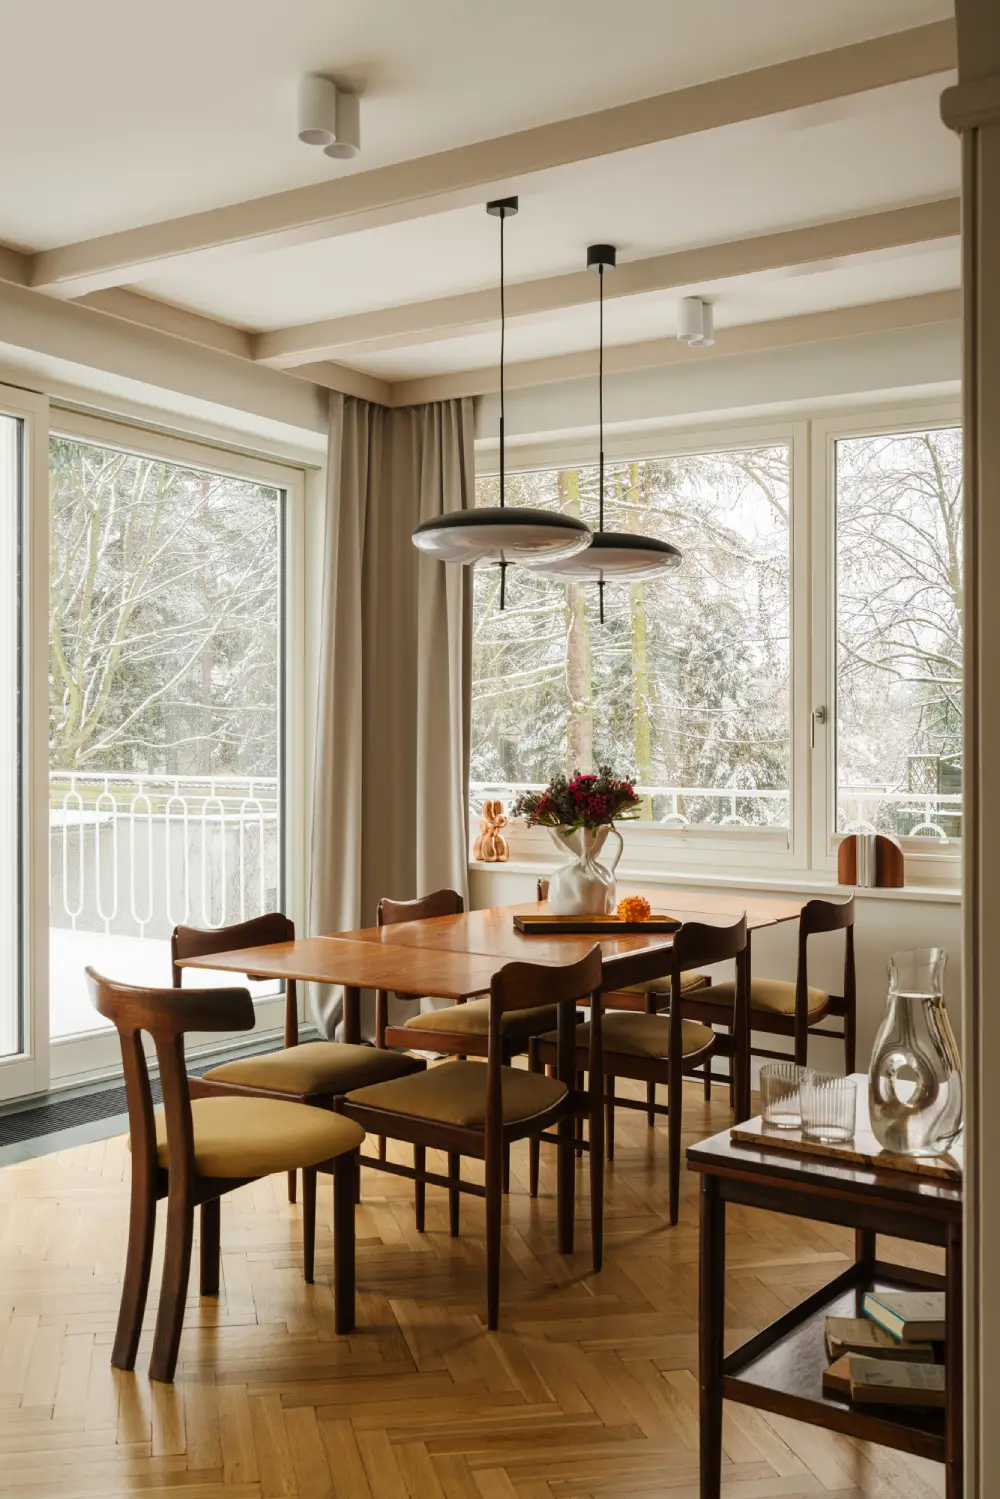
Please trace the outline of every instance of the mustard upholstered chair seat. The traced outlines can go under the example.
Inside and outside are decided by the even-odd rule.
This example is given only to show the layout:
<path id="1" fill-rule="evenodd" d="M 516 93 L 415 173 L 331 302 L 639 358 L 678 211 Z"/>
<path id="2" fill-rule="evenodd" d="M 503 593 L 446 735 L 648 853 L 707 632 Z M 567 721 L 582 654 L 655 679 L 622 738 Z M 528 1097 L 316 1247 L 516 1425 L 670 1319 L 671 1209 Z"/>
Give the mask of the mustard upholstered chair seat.
<path id="1" fill-rule="evenodd" d="M 776 1015 L 794 1016 L 796 988 L 795 982 L 768 979 L 752 978 L 750 986 L 750 1010 Z M 703 996 L 706 1003 L 721 1004 L 733 1003 L 735 990 L 734 982 L 713 985 Z M 808 1014 L 813 1015 L 825 1008 L 830 1000 L 826 991 L 809 986 L 807 990 Z M 693 996 L 693 1002 L 697 1002 L 698 996 Z"/>
<path id="2" fill-rule="evenodd" d="M 366 1046 L 316 1040 L 262 1055 L 237 1059 L 212 1068 L 203 1075 L 206 1080 L 259 1089 L 277 1093 L 342 1095 L 353 1089 L 422 1070 L 422 1060 L 403 1053 Z"/>
<path id="3" fill-rule="evenodd" d="M 605 1052 L 646 1058 L 663 1059 L 669 1056 L 669 1019 L 664 1016 L 621 1011 L 606 1011 L 602 1019 L 602 1047 Z M 711 1028 L 691 1020 L 682 1020 L 682 1054 L 686 1056 L 699 1052 L 713 1040 L 714 1033 Z M 585 1050 L 589 1045 L 589 1022 L 577 1027 L 577 1048 Z M 554 1043 L 557 1037 L 553 1033 L 546 1039 Z"/>
<path id="4" fill-rule="evenodd" d="M 440 1064 L 423 1072 L 354 1091 L 349 1096 L 350 1103 L 464 1127 L 477 1127 L 485 1124 L 487 1092 L 487 1064 L 473 1061 L 455 1061 Z M 504 1066 L 501 1070 L 503 1122 L 508 1125 L 529 1118 L 552 1107 L 565 1096 L 567 1089 L 560 1080 Z"/>
<path id="5" fill-rule="evenodd" d="M 311 1167 L 360 1147 L 366 1134 L 358 1124 L 326 1110 L 292 1102 L 241 1097 L 209 1097 L 191 1100 L 195 1166 L 200 1175 L 216 1178 L 258 1178 L 293 1169 Z M 163 1167 L 169 1167 L 166 1125 L 162 1110 L 155 1115 L 158 1163 Z"/>
<path id="6" fill-rule="evenodd" d="M 489 1030 L 489 998 L 481 998 L 416 1015 L 405 1022 L 406 1027 L 429 1031 L 440 1031 L 455 1035 L 468 1035 L 486 1038 Z M 524 1040 L 555 1027 L 557 1022 L 557 1010 L 554 1005 L 506 1012 L 501 1018 L 500 1033 L 504 1040 Z"/>
<path id="7" fill-rule="evenodd" d="M 641 984 L 629 986 L 621 992 L 650 992 L 669 996 L 671 992 L 671 980 L 670 975 Z M 683 994 L 689 990 L 707 987 L 711 982 L 708 975 L 692 970 L 681 975 L 681 990 Z"/>

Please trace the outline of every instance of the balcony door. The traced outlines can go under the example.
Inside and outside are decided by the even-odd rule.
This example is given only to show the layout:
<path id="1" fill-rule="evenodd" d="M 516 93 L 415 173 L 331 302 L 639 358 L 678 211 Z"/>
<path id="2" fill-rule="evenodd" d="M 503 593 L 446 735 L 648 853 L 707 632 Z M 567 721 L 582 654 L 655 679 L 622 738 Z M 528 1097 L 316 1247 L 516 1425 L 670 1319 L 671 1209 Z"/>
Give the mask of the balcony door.
<path id="1" fill-rule="evenodd" d="M 74 1075 L 114 1061 L 114 1039 L 90 1005 L 84 973 L 88 963 L 110 977 L 157 986 L 170 984 L 169 936 L 176 923 L 217 928 L 293 905 L 288 879 L 289 829 L 284 800 L 287 682 L 286 576 L 296 487 L 296 473 L 105 423 L 55 418 L 50 435 L 48 782 L 50 1028 L 52 1076 Z M 274 986 L 257 985 L 258 1026 L 277 1023 L 282 1000 Z"/>

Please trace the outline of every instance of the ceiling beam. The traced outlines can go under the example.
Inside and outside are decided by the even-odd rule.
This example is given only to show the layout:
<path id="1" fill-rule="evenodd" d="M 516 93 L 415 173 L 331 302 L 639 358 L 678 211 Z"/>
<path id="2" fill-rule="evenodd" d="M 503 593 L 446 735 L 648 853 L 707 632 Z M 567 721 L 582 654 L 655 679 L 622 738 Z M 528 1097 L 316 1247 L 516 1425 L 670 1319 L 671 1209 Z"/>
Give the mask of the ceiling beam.
<path id="1" fill-rule="evenodd" d="M 605 375 L 757 352 L 959 320 L 961 312 L 961 293 L 956 289 L 718 329 L 713 347 L 695 350 L 672 337 L 604 348 Z M 390 388 L 392 406 L 398 406 L 495 393 L 499 390 L 499 370 L 493 367 L 394 382 Z M 508 390 L 584 378 L 595 379 L 595 355 L 589 351 L 523 361 L 506 367 L 505 385 Z"/>
<path id="2" fill-rule="evenodd" d="M 22 286 L 29 285 L 31 276 L 33 260 L 31 255 L 0 245 L 0 281 Z"/>
<path id="3" fill-rule="evenodd" d="M 275 249 L 453 210 L 516 188 L 528 176 L 594 158 L 815 105 L 950 70 L 957 64 L 954 21 L 945 20 L 539 127 L 265 197 L 112 234 L 42 252 L 33 258 L 31 286 L 71 299 L 113 286 L 135 284 L 192 261 L 231 256 L 238 247 Z"/>
<path id="4" fill-rule="evenodd" d="M 960 234 L 960 199 L 956 197 L 737 240 L 695 247 L 642 260 L 620 263 L 616 272 L 605 280 L 605 300 L 715 282 L 739 276 L 825 262 L 888 249 L 947 239 Z M 496 325 L 499 309 L 497 288 L 388 308 L 258 334 L 252 341 L 252 358 L 277 369 L 333 358 L 343 359 L 481 332 Z M 556 311 L 593 302 L 594 276 L 583 271 L 509 284 L 506 293 L 507 318 L 539 318 Z"/>

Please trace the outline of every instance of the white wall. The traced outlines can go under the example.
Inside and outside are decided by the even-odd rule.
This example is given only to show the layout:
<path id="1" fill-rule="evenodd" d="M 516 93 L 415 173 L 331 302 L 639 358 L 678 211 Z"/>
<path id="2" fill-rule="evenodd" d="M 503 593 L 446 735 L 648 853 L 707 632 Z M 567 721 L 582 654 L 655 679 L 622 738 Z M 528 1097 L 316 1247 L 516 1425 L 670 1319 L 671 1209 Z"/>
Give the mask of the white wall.
<path id="1" fill-rule="evenodd" d="M 890 953 L 920 946 L 937 945 L 947 948 L 946 997 L 956 1035 L 960 1025 L 962 912 L 958 896 L 942 897 L 909 891 L 895 895 L 889 892 L 858 892 L 855 938 L 858 992 L 857 1067 L 865 1071 L 884 1008 L 887 988 L 886 963 Z M 470 871 L 471 904 L 476 908 L 535 900 L 537 877 L 552 872 L 541 864 L 535 870 L 522 863 L 515 868 L 474 866 Z M 795 979 L 797 923 L 791 922 L 755 932 L 752 941 L 752 968 L 755 976 Z M 833 992 L 842 993 L 843 940 L 834 933 L 811 939 L 809 982 Z M 811 883 L 763 888 L 759 884 L 736 889 L 727 883 L 735 895 L 767 894 L 844 899 L 848 892 L 844 887 Z M 842 1071 L 842 1043 L 814 1043 L 810 1047 L 810 1063 L 825 1070 Z M 719 886 L 677 876 L 672 883 L 691 889 L 719 894 Z M 669 876 L 664 875 L 663 908 L 669 911 Z M 631 883 L 647 886 L 658 882 L 645 875 Z M 619 882 L 623 891 L 630 884 L 627 879 Z"/>

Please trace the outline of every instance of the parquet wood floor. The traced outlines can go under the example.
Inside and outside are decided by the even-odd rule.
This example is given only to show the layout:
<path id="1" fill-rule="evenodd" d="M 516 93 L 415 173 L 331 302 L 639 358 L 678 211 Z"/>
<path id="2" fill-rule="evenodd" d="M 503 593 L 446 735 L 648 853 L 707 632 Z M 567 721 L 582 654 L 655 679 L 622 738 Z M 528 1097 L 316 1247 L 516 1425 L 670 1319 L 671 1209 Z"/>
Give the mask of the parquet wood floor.
<path id="1" fill-rule="evenodd" d="M 126 1234 L 128 1157 L 122 1138 L 105 1141 L 0 1170 L 0 1494 L 6 1499 L 140 1496 L 160 1499 L 697 1499 L 697 1180 L 685 1178 L 679 1226 L 665 1226 L 666 1122 L 649 1132 L 641 1114 L 618 1112 L 618 1157 L 608 1176 L 606 1268 L 592 1276 L 585 1228 L 572 1263 L 555 1253 L 553 1155 L 543 1148 L 542 1197 L 533 1203 L 526 1192 L 526 1146 L 517 1152 L 506 1220 L 501 1333 L 484 1332 L 480 1202 L 463 1198 L 463 1237 L 449 1239 L 445 1193 L 428 1190 L 427 1234 L 414 1233 L 408 1182 L 365 1171 L 358 1220 L 359 1319 L 355 1335 L 335 1337 L 330 1286 L 330 1184 L 321 1185 L 316 1285 L 301 1282 L 301 1211 L 287 1205 L 283 1177 L 246 1188 L 223 1202 L 223 1288 L 217 1302 L 190 1297 L 176 1385 L 168 1388 L 109 1368 Z M 857 1495 L 935 1499 L 944 1489 L 936 1466 L 738 1407 L 726 1408 L 726 1499 L 844 1499 Z M 848 1235 L 801 1221 L 736 1210 L 730 1217 L 728 1334 L 734 1343 L 813 1289 L 847 1263 Z M 685 1098 L 685 1134 L 693 1141 L 729 1123 L 723 1096 L 706 1106 L 693 1085 Z M 910 1262 L 934 1263 L 929 1253 L 891 1245 Z M 578 1212 L 585 1219 L 585 1170 L 580 1167 Z M 149 1361 L 149 1332 L 140 1349 L 139 1370 Z"/>

